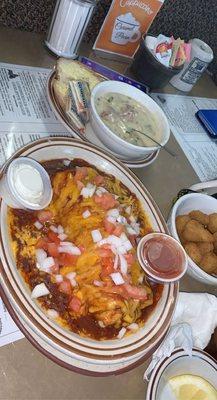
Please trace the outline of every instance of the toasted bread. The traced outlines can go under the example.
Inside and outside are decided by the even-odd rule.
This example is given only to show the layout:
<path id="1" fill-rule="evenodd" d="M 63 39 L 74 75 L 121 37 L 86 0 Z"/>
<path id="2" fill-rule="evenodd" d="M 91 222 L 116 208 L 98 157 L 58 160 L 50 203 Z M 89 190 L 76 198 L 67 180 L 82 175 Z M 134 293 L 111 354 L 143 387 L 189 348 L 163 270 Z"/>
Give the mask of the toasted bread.
<path id="1" fill-rule="evenodd" d="M 71 80 L 83 80 L 89 83 L 90 92 L 96 85 L 104 80 L 101 76 L 91 70 L 83 64 L 78 61 L 61 58 L 57 60 L 56 71 L 56 76 L 53 82 L 53 87 L 55 96 L 61 107 L 65 110 L 68 96 L 68 82 Z"/>

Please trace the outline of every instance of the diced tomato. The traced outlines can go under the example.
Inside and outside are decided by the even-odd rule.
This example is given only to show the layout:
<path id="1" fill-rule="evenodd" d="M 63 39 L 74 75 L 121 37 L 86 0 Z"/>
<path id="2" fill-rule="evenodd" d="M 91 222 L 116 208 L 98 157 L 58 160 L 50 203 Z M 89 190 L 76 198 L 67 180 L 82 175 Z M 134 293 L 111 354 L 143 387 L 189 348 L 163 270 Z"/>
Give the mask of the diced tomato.
<path id="1" fill-rule="evenodd" d="M 60 273 L 59 272 L 59 264 L 57 260 L 55 260 L 55 264 L 51 267 L 51 273 L 56 274 Z"/>
<path id="2" fill-rule="evenodd" d="M 71 300 L 70 299 L 69 307 L 72 311 L 77 312 L 79 312 L 81 307 L 81 303 L 80 299 L 76 296 L 73 296 Z"/>
<path id="3" fill-rule="evenodd" d="M 78 257 L 78 256 L 65 253 L 61 253 L 60 255 L 59 253 L 58 261 L 61 266 L 73 265 L 75 264 Z"/>
<path id="4" fill-rule="evenodd" d="M 126 291 L 130 298 L 131 298 L 139 300 L 146 300 L 147 298 L 147 293 L 145 289 L 146 288 L 139 288 L 135 286 L 133 286 L 129 284 L 124 284 L 123 287 L 125 291 Z"/>
<path id="5" fill-rule="evenodd" d="M 56 244 L 58 247 L 60 244 L 60 239 L 58 238 L 58 234 L 52 231 L 49 231 L 48 234 L 48 239 L 52 242 Z"/>
<path id="6" fill-rule="evenodd" d="M 131 254 L 133 253 L 128 253 L 130 254 L 127 254 L 124 256 L 129 266 L 131 266 L 135 260 L 135 255 Z"/>
<path id="7" fill-rule="evenodd" d="M 114 232 L 113 230 L 113 235 L 118 236 L 119 236 L 124 232 L 124 228 L 123 225 L 120 224 L 116 226 Z"/>
<path id="8" fill-rule="evenodd" d="M 82 181 L 82 179 L 83 179 L 87 176 L 88 172 L 87 167 L 78 167 L 76 170 L 76 172 L 74 178 L 75 182 Z"/>
<path id="9" fill-rule="evenodd" d="M 98 250 L 99 255 L 101 258 L 112 257 L 113 253 L 112 253 L 111 249 L 107 249 L 102 247 L 101 246 Z"/>
<path id="10" fill-rule="evenodd" d="M 94 177 L 93 182 L 93 183 L 97 185 L 97 186 L 105 184 L 104 183 L 104 177 L 100 175 L 98 175 Z"/>
<path id="11" fill-rule="evenodd" d="M 111 208 L 115 207 L 118 203 L 115 198 L 114 198 L 112 194 L 108 193 L 104 193 L 100 196 L 95 195 L 94 197 L 94 201 L 98 204 L 105 210 L 111 209 Z"/>
<path id="12" fill-rule="evenodd" d="M 41 239 L 40 237 L 36 244 L 36 248 L 45 250 L 46 252 L 48 249 L 48 241 L 46 237 L 42 237 Z"/>
<path id="13" fill-rule="evenodd" d="M 48 210 L 47 211 L 45 210 L 41 210 L 43 211 L 39 211 L 38 214 L 38 220 L 42 223 L 43 223 L 47 222 L 51 220 L 53 216 L 53 213 L 52 212 Z"/>
<path id="14" fill-rule="evenodd" d="M 78 180 L 76 183 L 78 189 L 81 190 L 82 190 L 82 189 L 84 186 L 84 184 L 80 181 Z"/>
<path id="15" fill-rule="evenodd" d="M 48 243 L 47 248 L 48 246 L 48 251 L 49 255 L 55 258 L 57 258 L 59 254 L 58 247 L 59 246 L 55 243 Z"/>
<path id="16" fill-rule="evenodd" d="M 83 245 L 79 245 L 78 247 L 80 250 L 82 254 L 85 250 L 85 247 Z"/>
<path id="17" fill-rule="evenodd" d="M 102 258 L 102 270 L 100 274 L 101 278 L 103 278 L 109 275 L 114 272 L 113 259 L 109 257 L 105 257 L 107 258 Z"/>
<path id="18" fill-rule="evenodd" d="M 107 232 L 110 234 L 113 233 L 114 229 L 115 231 L 115 225 L 111 222 L 107 220 L 109 219 L 105 218 L 103 221 L 103 224 L 106 231 Z"/>
<path id="19" fill-rule="evenodd" d="M 72 290 L 71 284 L 69 280 L 67 279 L 66 279 L 60 283 L 58 287 L 60 291 L 66 294 L 70 295 Z"/>

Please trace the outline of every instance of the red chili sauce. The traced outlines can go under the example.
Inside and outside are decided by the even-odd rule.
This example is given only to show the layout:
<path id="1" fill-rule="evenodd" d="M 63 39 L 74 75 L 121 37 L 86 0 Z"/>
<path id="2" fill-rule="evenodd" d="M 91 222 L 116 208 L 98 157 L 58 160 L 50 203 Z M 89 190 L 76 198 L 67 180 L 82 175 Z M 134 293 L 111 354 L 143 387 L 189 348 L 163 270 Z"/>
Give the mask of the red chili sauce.
<path id="1" fill-rule="evenodd" d="M 145 243 L 143 249 L 143 256 L 145 261 L 147 272 L 149 269 L 151 273 L 161 278 L 170 279 L 176 278 L 182 273 L 184 266 L 184 256 L 178 244 L 168 238 L 163 238 L 155 237 L 157 238 L 152 238 Z"/>

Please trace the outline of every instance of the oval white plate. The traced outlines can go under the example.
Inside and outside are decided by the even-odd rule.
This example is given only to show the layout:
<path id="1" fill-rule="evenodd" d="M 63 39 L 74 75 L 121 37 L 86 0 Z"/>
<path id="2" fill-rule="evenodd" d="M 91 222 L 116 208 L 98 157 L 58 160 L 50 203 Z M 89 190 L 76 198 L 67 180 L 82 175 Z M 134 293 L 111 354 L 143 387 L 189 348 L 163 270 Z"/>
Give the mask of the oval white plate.
<path id="1" fill-rule="evenodd" d="M 1 217 L 0 246 L 1 268 L 0 283 L 5 294 L 18 314 L 34 332 L 50 345 L 68 356 L 73 354 L 74 358 L 94 363 L 102 363 L 109 362 L 113 364 L 128 360 L 132 360 L 150 352 L 163 338 L 170 324 L 178 293 L 178 284 L 165 285 L 162 296 L 154 311 L 141 329 L 134 334 L 121 340 L 99 341 L 83 338 L 76 334 L 62 328 L 57 324 L 50 320 L 36 302 L 32 301 L 30 297 L 30 292 L 17 270 L 11 251 L 7 225 L 7 206 L 2 200 L 0 205 Z M 119 161 L 96 147 L 87 143 L 68 138 L 53 138 L 51 139 L 42 139 L 26 146 L 15 154 L 12 158 L 20 156 L 30 156 L 38 161 L 61 158 L 70 159 L 81 158 L 94 165 L 107 173 L 112 174 L 119 179 L 136 194 L 149 218 L 151 225 L 155 231 L 167 232 L 166 224 L 152 198 L 136 176 Z"/>
<path id="2" fill-rule="evenodd" d="M 140 168 L 145 167 L 149 165 L 155 161 L 159 154 L 159 150 L 155 151 L 147 156 L 137 160 L 124 159 L 119 155 L 111 151 L 102 143 L 94 132 L 89 122 L 87 125 L 85 135 L 82 135 L 79 131 L 76 132 L 74 128 L 71 124 L 67 116 L 63 111 L 55 97 L 53 86 L 53 81 L 55 77 L 55 71 L 52 71 L 49 76 L 47 82 L 47 94 L 50 105 L 54 113 L 60 122 L 64 125 L 67 130 L 74 138 L 89 142 L 94 144 L 107 151 L 118 158 L 120 160 L 127 166 L 130 168 Z"/>

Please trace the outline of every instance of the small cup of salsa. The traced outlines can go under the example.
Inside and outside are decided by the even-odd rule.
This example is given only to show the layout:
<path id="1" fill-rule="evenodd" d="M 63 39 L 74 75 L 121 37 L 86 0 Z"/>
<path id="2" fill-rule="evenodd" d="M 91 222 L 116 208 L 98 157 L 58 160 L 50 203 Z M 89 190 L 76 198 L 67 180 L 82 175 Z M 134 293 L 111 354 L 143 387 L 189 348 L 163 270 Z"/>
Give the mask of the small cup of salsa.
<path id="1" fill-rule="evenodd" d="M 185 274 L 187 267 L 187 256 L 181 244 L 175 239 L 167 234 L 161 233 L 149 233 L 141 239 L 138 245 L 137 250 L 137 254 L 138 260 L 141 266 L 146 273 L 151 279 L 159 282 L 168 283 L 172 282 L 177 281 Z"/>

